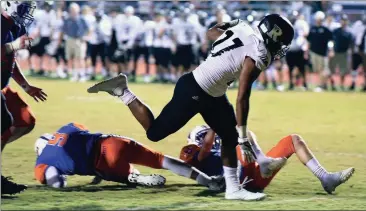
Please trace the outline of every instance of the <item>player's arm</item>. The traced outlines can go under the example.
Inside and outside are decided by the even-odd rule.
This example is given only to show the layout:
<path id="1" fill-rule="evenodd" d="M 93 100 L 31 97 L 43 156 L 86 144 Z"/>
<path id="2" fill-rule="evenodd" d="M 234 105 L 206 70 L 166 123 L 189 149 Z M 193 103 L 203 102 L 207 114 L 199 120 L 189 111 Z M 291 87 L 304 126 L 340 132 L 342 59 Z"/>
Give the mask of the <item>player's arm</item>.
<path id="1" fill-rule="evenodd" d="M 42 184 L 44 184 L 54 188 L 61 188 L 66 187 L 67 183 L 66 176 L 59 173 L 59 171 L 56 167 L 52 166 L 49 166 L 45 164 L 38 164 L 35 168 L 35 178 Z"/>
<path id="2" fill-rule="evenodd" d="M 216 40 L 228 29 L 234 26 L 235 26 L 241 22 L 243 22 L 239 19 L 235 19 L 235 20 L 229 22 L 225 22 L 223 23 L 217 24 L 208 30 L 206 34 L 207 39 L 212 40 Z"/>
<path id="3" fill-rule="evenodd" d="M 17 61 L 16 60 L 15 65 L 13 71 L 12 77 L 24 90 L 26 92 L 38 102 L 38 100 L 45 101 L 47 96 L 47 94 L 42 91 L 43 90 L 39 88 L 31 85 L 27 80 L 23 74 L 21 70 Z"/>
<path id="4" fill-rule="evenodd" d="M 256 67 L 255 62 L 252 58 L 246 57 L 243 64 L 239 80 L 239 86 L 236 107 L 237 128 L 239 135 L 239 143 L 243 149 L 243 153 L 246 155 L 246 159 L 250 159 L 247 161 L 249 162 L 253 161 L 247 153 L 252 153 L 247 151 L 250 150 L 250 144 L 247 138 L 247 122 L 250 105 L 250 99 L 252 83 L 257 79 L 261 71 Z"/>
<path id="5" fill-rule="evenodd" d="M 207 157 L 210 153 L 215 140 L 215 133 L 211 128 L 207 133 L 205 137 L 204 138 L 201 149 L 198 155 L 198 161 L 201 161 Z"/>

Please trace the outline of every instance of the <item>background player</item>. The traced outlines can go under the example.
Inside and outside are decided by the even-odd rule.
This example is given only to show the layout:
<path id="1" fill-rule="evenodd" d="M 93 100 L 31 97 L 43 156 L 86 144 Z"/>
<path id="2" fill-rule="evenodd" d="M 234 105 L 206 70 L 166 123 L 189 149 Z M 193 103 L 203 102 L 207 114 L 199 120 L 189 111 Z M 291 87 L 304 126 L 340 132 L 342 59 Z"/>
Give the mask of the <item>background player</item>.
<path id="1" fill-rule="evenodd" d="M 137 98 L 127 87 L 127 77 L 122 74 L 117 77 L 99 83 L 88 89 L 88 93 L 96 93 L 102 90 L 120 98 L 129 108 L 135 117 L 147 132 L 147 137 L 152 141 L 159 141 L 183 127 L 193 116 L 200 113 L 207 124 L 211 127 L 223 138 L 222 153 L 226 186 L 225 198 L 231 200 L 259 200 L 264 198 L 265 194 L 252 193 L 241 188 L 237 174 L 237 158 L 235 149 L 238 141 L 248 162 L 253 162 L 254 158 L 247 135 L 247 121 L 249 110 L 249 101 L 252 83 L 256 80 L 261 71 L 265 70 L 273 60 L 282 58 L 286 53 L 294 35 L 293 27 L 287 19 L 277 14 L 273 14 L 264 17 L 260 23 L 258 29 L 252 27 L 239 20 L 216 25 L 207 32 L 207 36 L 215 41 L 209 57 L 197 68 L 192 72 L 181 77 L 177 82 L 172 100 L 167 104 L 159 116 L 155 119 L 150 109 Z M 235 116 L 233 108 L 226 96 L 226 92 L 231 83 L 236 79 L 240 79 L 237 101 L 237 111 Z M 268 170 L 269 175 L 284 163 L 287 159 L 274 159 L 266 157 L 258 157 L 257 162 Z"/>
<path id="2" fill-rule="evenodd" d="M 333 173 L 328 172 L 319 162 L 308 147 L 305 141 L 301 136 L 294 134 L 282 138 L 265 156 L 258 144 L 257 139 L 254 133 L 250 131 L 248 137 L 249 137 L 257 156 L 282 157 L 290 158 L 295 153 L 302 164 L 303 163 L 320 181 L 325 191 L 330 194 L 335 191 L 336 187 L 346 182 L 353 174 L 355 170 L 353 167 L 339 172 Z M 188 145 L 182 148 L 179 158 L 196 167 L 208 175 L 218 175 L 223 174 L 222 163 L 220 152 L 221 139 L 213 130 L 206 126 L 196 126 L 188 136 Z M 257 163 L 247 163 L 241 156 L 240 149 L 237 147 L 237 153 L 241 163 L 240 174 L 240 179 L 247 189 L 253 191 L 263 191 L 270 183 L 277 173 L 276 171 L 271 177 L 265 178 L 263 176 L 260 168 Z"/>
<path id="3" fill-rule="evenodd" d="M 19 67 L 15 58 L 16 52 L 21 49 L 28 49 L 31 45 L 31 38 L 26 35 L 27 27 L 33 22 L 33 13 L 36 8 L 35 2 L 25 2 L 21 3 L 8 1 L 3 1 L 1 7 L 2 8 L 1 21 L 1 90 L 2 99 L 1 97 L 1 123 L 2 127 L 1 142 L 1 150 L 2 152 L 6 144 L 16 140 L 28 133 L 35 127 L 35 118 L 29 107 L 16 91 L 10 88 L 8 84 L 11 77 L 32 97 L 38 102 L 38 100 L 45 101 L 47 96 L 40 88 L 33 86 L 27 81 Z M 3 176 L 1 178 L 2 194 L 13 194 L 18 193 L 26 189 L 26 186 L 13 183 Z"/>
<path id="4" fill-rule="evenodd" d="M 165 183 L 165 178 L 159 175 L 142 176 L 133 171 L 132 163 L 158 169 L 167 169 L 177 174 L 197 181 L 197 183 L 208 187 L 213 190 L 219 190 L 222 182 L 222 178 L 212 178 L 181 161 L 150 149 L 131 139 L 126 137 L 115 135 L 107 135 L 100 133 L 90 133 L 85 126 L 75 123 L 71 123 L 61 127 L 55 134 L 44 134 L 36 141 L 35 150 L 38 155 L 35 168 L 35 177 L 40 182 L 56 188 L 64 187 L 66 185 L 65 180 L 65 175 L 87 175 L 98 176 L 105 180 L 119 182 L 123 182 L 128 179 L 129 182 L 146 185 L 161 185 Z"/>

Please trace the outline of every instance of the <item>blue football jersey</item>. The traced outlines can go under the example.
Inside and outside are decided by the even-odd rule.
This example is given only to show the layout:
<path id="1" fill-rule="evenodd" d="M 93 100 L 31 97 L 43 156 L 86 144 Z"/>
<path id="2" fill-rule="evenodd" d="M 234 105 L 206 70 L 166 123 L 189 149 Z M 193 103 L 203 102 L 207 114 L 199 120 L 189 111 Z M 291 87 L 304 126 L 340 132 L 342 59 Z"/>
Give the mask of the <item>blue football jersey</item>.
<path id="1" fill-rule="evenodd" d="M 36 166 L 41 165 L 53 166 L 57 168 L 60 174 L 67 175 L 71 175 L 75 174 L 80 175 L 94 175 L 95 150 L 96 143 L 100 138 L 102 134 L 100 133 L 91 133 L 82 126 L 74 123 L 70 123 L 62 127 L 56 132 L 38 157 L 36 162 Z"/>

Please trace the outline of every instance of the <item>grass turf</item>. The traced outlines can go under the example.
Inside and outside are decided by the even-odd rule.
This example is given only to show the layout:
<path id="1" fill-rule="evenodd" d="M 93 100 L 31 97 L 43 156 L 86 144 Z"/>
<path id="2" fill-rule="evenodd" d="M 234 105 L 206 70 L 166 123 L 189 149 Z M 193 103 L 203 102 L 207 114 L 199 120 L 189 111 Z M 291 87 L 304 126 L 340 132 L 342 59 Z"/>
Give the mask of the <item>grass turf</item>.
<path id="1" fill-rule="evenodd" d="M 340 170 L 352 166 L 356 167 L 356 173 L 347 183 L 339 187 L 334 195 L 326 195 L 318 180 L 293 156 L 285 168 L 280 172 L 266 191 L 268 198 L 261 202 L 251 202 L 225 201 L 222 194 L 215 195 L 187 179 L 176 176 L 169 172 L 137 167 L 143 173 L 162 173 L 168 180 L 165 188 L 140 188 L 133 189 L 114 183 L 104 182 L 96 187 L 87 185 L 91 177 L 72 176 L 68 178 L 68 188 L 61 190 L 54 190 L 41 186 L 34 180 L 33 171 L 35 156 L 33 149 L 36 138 L 43 133 L 56 131 L 60 126 L 69 122 L 77 122 L 87 125 L 91 131 L 126 135 L 168 155 L 177 156 L 181 147 L 185 144 L 188 132 L 196 125 L 203 124 L 202 117 L 196 116 L 182 129 L 157 144 L 148 141 L 142 128 L 122 103 L 106 94 L 89 95 L 86 90 L 92 83 L 71 83 L 67 81 L 54 81 L 38 79 L 30 79 L 34 84 L 43 88 L 49 96 L 47 103 L 36 103 L 23 92 L 21 94 L 31 106 L 37 118 L 37 125 L 32 133 L 6 147 L 2 156 L 2 171 L 4 176 L 12 176 L 16 182 L 28 184 L 29 189 L 15 197 L 2 198 L 1 210 L 22 209 L 32 210 L 47 209 L 66 210 L 77 209 L 97 210 L 110 209 L 199 209 L 319 209 L 366 209 L 366 123 L 366 95 L 361 93 L 331 93 L 291 92 L 285 93 L 256 91 L 252 93 L 249 126 L 257 135 L 264 150 L 268 150 L 282 137 L 291 133 L 297 133 L 303 136 L 322 164 L 330 171 Z M 152 85 L 132 84 L 131 89 L 152 108 L 154 114 L 158 115 L 162 108 L 171 98 L 174 86 L 154 84 Z M 230 90 L 228 94 L 231 101 L 235 104 L 236 90 Z"/>

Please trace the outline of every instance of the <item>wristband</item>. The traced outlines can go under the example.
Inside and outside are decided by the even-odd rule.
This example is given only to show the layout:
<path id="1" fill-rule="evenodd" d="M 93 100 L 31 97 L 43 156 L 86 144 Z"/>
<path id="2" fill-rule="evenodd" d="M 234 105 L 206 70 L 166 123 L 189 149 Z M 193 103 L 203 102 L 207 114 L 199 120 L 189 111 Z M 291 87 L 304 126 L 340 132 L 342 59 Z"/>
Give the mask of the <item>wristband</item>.
<path id="1" fill-rule="evenodd" d="M 241 125 L 243 126 L 237 126 L 236 128 L 240 139 L 241 138 L 246 138 L 247 136 L 247 126 L 245 125 Z"/>

